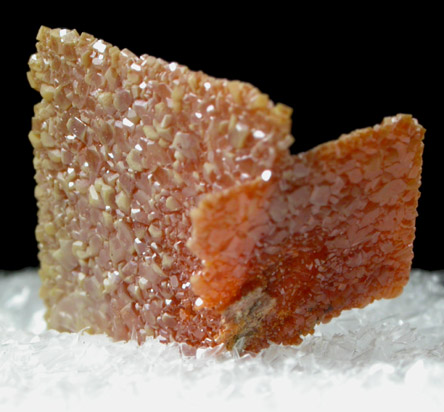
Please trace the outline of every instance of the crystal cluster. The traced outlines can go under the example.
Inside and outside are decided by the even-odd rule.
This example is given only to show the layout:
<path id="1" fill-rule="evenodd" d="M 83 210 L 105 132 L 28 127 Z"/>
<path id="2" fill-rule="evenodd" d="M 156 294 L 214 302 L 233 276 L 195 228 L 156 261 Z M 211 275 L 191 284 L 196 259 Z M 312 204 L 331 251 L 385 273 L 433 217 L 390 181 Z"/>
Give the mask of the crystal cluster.
<path id="1" fill-rule="evenodd" d="M 320 322 L 324 322 L 348 308 L 364 306 L 375 299 L 397 296 L 407 281 L 411 263 L 424 131 L 411 116 L 403 115 L 385 119 L 381 125 L 354 132 L 298 156 L 289 155 L 291 109 L 270 99 L 249 84 L 219 79 L 146 55 L 138 57 L 85 33 L 42 27 L 38 34 L 37 53 L 30 58 L 29 82 L 44 98 L 37 106 L 29 138 L 34 148 L 39 222 L 36 233 L 39 244 L 41 295 L 48 309 L 46 317 L 49 326 L 58 330 L 104 332 L 116 339 L 144 341 L 150 335 L 165 341 L 180 341 L 194 346 L 237 345 L 256 352 L 272 343 L 296 344 Z"/>
<path id="2" fill-rule="evenodd" d="M 229 344 L 247 336 L 249 347 L 257 349 L 267 346 L 267 342 L 301 343 L 301 335 L 311 334 L 316 323 L 328 321 L 345 309 L 364 306 L 376 299 L 394 297 L 400 294 L 409 276 L 412 254 L 421 162 L 423 130 L 410 116 L 401 115 L 383 120 L 382 125 L 358 131 L 278 164 L 276 178 L 264 179 L 263 175 L 258 179 L 206 197 L 192 213 L 193 235 L 190 246 L 205 262 L 203 274 L 195 280 L 195 289 L 204 300 L 216 303 L 222 301 L 230 305 L 224 317 L 226 332 L 224 336 Z"/>

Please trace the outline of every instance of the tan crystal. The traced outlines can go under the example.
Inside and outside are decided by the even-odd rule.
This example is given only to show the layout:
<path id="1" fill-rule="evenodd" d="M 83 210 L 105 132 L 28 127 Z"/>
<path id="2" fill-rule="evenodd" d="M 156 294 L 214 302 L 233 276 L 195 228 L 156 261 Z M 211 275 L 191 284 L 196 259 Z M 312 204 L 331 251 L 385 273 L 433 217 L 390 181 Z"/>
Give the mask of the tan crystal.
<path id="1" fill-rule="evenodd" d="M 64 331 L 104 332 L 116 339 L 158 337 L 162 342 L 177 341 L 196 346 L 243 343 L 247 349 L 257 351 L 271 343 L 298 343 L 317 323 L 331 319 L 344 309 L 363 306 L 376 298 L 396 296 L 407 280 L 410 266 L 420 176 L 423 130 L 411 116 L 401 115 L 386 120 L 375 128 L 358 131 L 296 157 L 289 154 L 292 109 L 282 104 L 273 105 L 269 97 L 247 83 L 217 79 L 147 55 L 138 57 L 85 33 L 42 27 L 38 34 L 37 53 L 30 58 L 29 84 L 41 93 L 43 100 L 37 106 L 29 139 L 34 149 L 39 217 L 36 235 L 39 245 L 41 295 L 47 307 L 46 319 L 49 326 Z"/>

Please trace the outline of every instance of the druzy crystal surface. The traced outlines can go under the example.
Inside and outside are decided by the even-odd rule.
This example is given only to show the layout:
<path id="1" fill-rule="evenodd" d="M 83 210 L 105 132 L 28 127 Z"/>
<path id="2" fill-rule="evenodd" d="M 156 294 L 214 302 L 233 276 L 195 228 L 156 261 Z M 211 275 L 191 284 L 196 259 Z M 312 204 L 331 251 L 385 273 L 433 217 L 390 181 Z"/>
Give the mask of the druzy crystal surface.
<path id="1" fill-rule="evenodd" d="M 37 53 L 30 58 L 29 82 L 44 98 L 36 107 L 29 139 L 34 147 L 39 221 L 36 232 L 39 245 L 41 295 L 47 307 L 46 319 L 50 327 L 64 331 L 104 332 L 116 339 L 144 341 L 147 336 L 156 336 L 163 342 L 178 341 L 194 346 L 235 345 L 257 352 L 271 342 L 288 344 L 299 343 L 302 335 L 312 332 L 315 324 L 327 321 L 345 309 L 364 306 L 375 299 L 398 296 L 407 281 L 411 263 L 424 131 L 409 114 L 385 119 L 381 125 L 360 130 L 295 157 L 289 154 L 291 109 L 281 104 L 274 105 L 266 96 L 249 84 L 221 79 L 146 55 L 138 57 L 83 32 L 41 27 L 38 36 Z"/>

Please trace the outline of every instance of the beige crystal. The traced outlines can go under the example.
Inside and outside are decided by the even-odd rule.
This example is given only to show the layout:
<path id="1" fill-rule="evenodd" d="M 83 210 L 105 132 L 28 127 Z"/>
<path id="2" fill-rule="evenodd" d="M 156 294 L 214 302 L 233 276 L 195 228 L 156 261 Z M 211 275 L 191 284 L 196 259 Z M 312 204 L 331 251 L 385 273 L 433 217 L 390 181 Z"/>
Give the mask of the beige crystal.
<path id="1" fill-rule="evenodd" d="M 152 335 L 164 342 L 177 341 L 196 346 L 212 346 L 224 342 L 229 349 L 237 343 L 255 352 L 273 342 L 288 344 L 300 342 L 301 336 L 312 332 L 315 325 L 337 315 L 344 309 L 362 306 L 378 298 L 396 296 L 409 277 L 420 176 L 423 130 L 411 116 L 401 115 L 387 119 L 375 128 L 357 131 L 299 156 L 289 155 L 291 108 L 273 102 L 250 84 L 219 79 L 146 55 L 138 57 L 85 33 L 42 27 L 38 34 L 37 53 L 30 58 L 29 82 L 44 98 L 36 107 L 29 139 L 34 147 L 39 223 L 36 232 L 39 247 L 41 294 L 47 307 L 46 319 L 50 327 L 65 331 L 105 332 L 116 339 L 144 339 Z"/>

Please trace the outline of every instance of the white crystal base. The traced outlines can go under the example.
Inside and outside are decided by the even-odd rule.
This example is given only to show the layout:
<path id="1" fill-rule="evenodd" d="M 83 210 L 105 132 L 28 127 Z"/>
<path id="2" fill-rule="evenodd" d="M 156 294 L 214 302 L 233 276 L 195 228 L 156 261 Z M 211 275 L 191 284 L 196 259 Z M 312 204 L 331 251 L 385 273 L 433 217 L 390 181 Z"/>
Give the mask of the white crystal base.
<path id="1" fill-rule="evenodd" d="M 5 277 L 0 274 L 0 410 L 31 410 L 41 407 L 63 410 L 97 410 L 109 407 L 113 410 L 145 410 L 148 406 L 182 410 L 223 410 L 228 406 L 245 407 L 252 411 L 284 410 L 292 406 L 291 410 L 318 411 L 324 408 L 346 411 L 384 409 L 441 411 L 444 404 L 444 272 L 435 273 L 413 270 L 409 284 L 399 298 L 377 302 L 363 309 L 348 310 L 330 323 L 318 327 L 315 334 L 306 338 L 302 345 L 295 347 L 272 346 L 254 357 L 214 350 L 197 350 L 194 354 L 179 344 L 165 345 L 150 339 L 140 348 L 134 343 L 114 342 L 102 335 L 72 334 L 47 331 L 43 318 L 44 308 L 38 296 L 39 279 L 34 270 L 28 270 Z"/>

